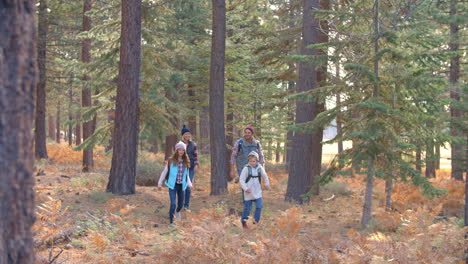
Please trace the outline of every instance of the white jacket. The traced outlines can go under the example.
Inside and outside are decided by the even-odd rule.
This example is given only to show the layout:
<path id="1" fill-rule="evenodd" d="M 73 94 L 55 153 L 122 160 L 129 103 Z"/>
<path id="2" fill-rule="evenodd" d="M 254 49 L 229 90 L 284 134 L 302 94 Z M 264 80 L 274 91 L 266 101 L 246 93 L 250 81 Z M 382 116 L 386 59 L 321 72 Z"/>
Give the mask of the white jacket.
<path id="1" fill-rule="evenodd" d="M 239 181 L 244 191 L 244 200 L 255 200 L 262 197 L 262 190 L 259 178 L 250 178 L 249 182 L 247 183 L 245 182 L 248 176 L 248 166 L 244 167 L 241 173 Z M 256 168 L 252 168 L 252 176 L 258 176 L 258 173 L 257 168 L 260 167 L 260 169 L 262 180 L 266 188 L 269 188 L 269 180 L 267 175 L 263 167 L 259 164 L 258 164 Z M 250 193 L 245 192 L 246 190 L 250 190 Z"/>

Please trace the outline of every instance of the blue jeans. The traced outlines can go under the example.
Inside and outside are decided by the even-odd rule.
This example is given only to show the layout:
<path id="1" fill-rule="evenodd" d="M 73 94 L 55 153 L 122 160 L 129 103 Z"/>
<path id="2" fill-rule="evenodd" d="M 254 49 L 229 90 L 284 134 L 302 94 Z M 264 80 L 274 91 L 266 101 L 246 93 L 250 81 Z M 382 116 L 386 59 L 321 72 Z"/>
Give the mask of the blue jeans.
<path id="1" fill-rule="evenodd" d="M 184 192 L 182 186 L 182 184 L 175 184 L 174 189 L 169 189 L 170 204 L 170 208 L 169 213 L 170 223 L 173 223 L 173 220 L 175 211 L 179 212 L 182 208 L 184 199 Z M 177 197 L 177 211 L 176 208 L 176 195 Z"/>
<path id="2" fill-rule="evenodd" d="M 241 220 L 242 224 L 243 223 L 247 221 L 251 212 L 252 207 L 252 203 L 255 202 L 256 208 L 254 216 L 255 221 L 258 222 L 259 222 L 263 205 L 262 200 L 262 198 L 261 198 L 254 200 L 250 200 L 244 201 L 244 208 Z"/>
<path id="3" fill-rule="evenodd" d="M 191 189 L 187 187 L 185 191 L 184 207 L 187 208 L 189 207 L 191 193 Z M 195 175 L 195 171 L 194 167 L 190 167 L 189 170 L 189 176 L 192 183 L 193 185 L 193 180 Z"/>

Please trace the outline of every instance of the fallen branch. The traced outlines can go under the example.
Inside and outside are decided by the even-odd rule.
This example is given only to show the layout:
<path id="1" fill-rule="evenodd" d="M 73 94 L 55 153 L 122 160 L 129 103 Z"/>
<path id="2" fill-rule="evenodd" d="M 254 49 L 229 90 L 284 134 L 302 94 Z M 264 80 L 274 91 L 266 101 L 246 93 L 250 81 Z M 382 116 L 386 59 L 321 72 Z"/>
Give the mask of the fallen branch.
<path id="1" fill-rule="evenodd" d="M 333 193 L 332 196 L 328 198 L 322 200 L 325 201 L 330 201 L 334 199 L 335 197 L 335 196 Z"/>
<path id="2" fill-rule="evenodd" d="M 82 228 L 79 226 L 74 226 L 72 227 L 65 228 L 61 230 L 58 233 L 52 237 L 48 238 L 47 240 L 43 241 L 39 239 L 34 241 L 34 248 L 38 248 L 45 245 L 49 246 L 53 244 L 57 244 L 57 242 L 64 241 L 71 241 L 70 236 L 74 233 L 80 229 Z"/>
<path id="3" fill-rule="evenodd" d="M 54 263 L 64 250 L 62 248 L 61 251 L 47 264 L 50 264 Z"/>

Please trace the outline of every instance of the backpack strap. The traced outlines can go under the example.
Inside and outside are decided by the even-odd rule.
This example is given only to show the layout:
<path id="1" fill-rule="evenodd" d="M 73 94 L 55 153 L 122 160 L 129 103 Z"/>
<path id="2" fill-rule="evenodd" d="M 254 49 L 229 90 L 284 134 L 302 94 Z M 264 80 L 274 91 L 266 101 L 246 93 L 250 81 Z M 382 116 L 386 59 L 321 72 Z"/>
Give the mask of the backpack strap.
<path id="1" fill-rule="evenodd" d="M 238 147 L 238 153 L 240 153 L 242 144 L 243 142 L 243 138 L 240 138 L 238 141 L 237 145 Z"/>
<path id="2" fill-rule="evenodd" d="M 248 175 L 245 182 L 247 183 L 249 182 L 251 178 L 258 178 L 260 185 L 261 183 L 261 170 L 259 166 L 257 169 L 257 176 L 253 176 L 252 173 L 252 168 L 249 166 L 247 166 L 248 170 Z"/>

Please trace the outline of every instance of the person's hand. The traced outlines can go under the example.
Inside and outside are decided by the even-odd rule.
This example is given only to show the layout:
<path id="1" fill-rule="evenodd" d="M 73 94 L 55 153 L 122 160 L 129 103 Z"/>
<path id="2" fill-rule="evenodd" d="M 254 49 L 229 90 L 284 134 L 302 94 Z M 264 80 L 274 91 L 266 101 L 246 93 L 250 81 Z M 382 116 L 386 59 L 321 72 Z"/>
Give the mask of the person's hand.
<path id="1" fill-rule="evenodd" d="M 194 170 L 197 171 L 198 171 L 199 167 L 198 163 L 196 166 L 195 164 Z"/>
<path id="2" fill-rule="evenodd" d="M 269 184 L 268 186 L 263 187 L 265 188 L 265 190 L 269 190 L 270 188 Z"/>
<path id="3" fill-rule="evenodd" d="M 244 191 L 247 193 L 251 193 L 251 191 L 252 190 L 248 189 Z"/>
<path id="4" fill-rule="evenodd" d="M 158 186 L 158 190 L 161 191 L 162 190 L 162 186 Z"/>

